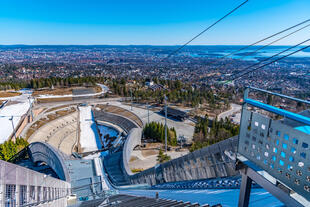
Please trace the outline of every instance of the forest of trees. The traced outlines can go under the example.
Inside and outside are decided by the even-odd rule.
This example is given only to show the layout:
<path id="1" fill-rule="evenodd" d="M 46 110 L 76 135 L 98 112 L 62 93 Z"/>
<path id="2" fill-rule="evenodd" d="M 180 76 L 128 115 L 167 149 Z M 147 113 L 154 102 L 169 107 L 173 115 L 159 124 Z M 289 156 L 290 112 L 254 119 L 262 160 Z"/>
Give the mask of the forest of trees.
<path id="1" fill-rule="evenodd" d="M 198 117 L 198 119 L 195 128 L 193 140 L 193 143 L 189 151 L 193 151 L 218 142 L 236 135 L 238 135 L 239 131 L 239 125 L 234 124 L 227 118 L 224 120 L 222 119 L 218 121 L 217 118 L 213 120 L 210 121 L 212 122 L 210 125 L 209 120 L 207 116 L 204 118 Z"/>
<path id="2" fill-rule="evenodd" d="M 71 77 L 65 78 L 51 77 L 53 78 L 45 78 L 37 79 L 33 79 L 30 81 L 29 88 L 31 88 L 35 89 L 49 87 L 49 88 L 53 86 L 56 87 L 63 87 L 78 86 L 83 85 L 90 86 L 94 86 L 97 82 L 101 82 L 104 81 L 104 78 L 100 79 L 101 78 L 91 77 L 81 77 L 75 78 Z"/>
<path id="3" fill-rule="evenodd" d="M 158 142 L 165 143 L 165 126 L 161 123 L 155 122 L 151 122 L 146 124 L 143 130 L 143 134 L 144 138 L 148 139 L 152 139 L 157 141 Z M 167 143 L 172 146 L 176 146 L 177 144 L 177 138 L 176 131 L 173 127 L 171 128 L 167 127 Z"/>
<path id="4" fill-rule="evenodd" d="M 16 138 L 16 140 L 15 142 L 11 140 L 6 141 L 2 144 L 0 144 L 0 159 L 6 161 L 7 161 L 11 158 L 21 150 L 27 146 L 28 146 L 28 142 L 22 138 Z"/>
<path id="5" fill-rule="evenodd" d="M 93 86 L 97 83 L 102 83 L 106 81 L 106 78 L 102 77 L 78 77 L 76 78 L 72 77 L 64 78 L 56 77 L 52 77 L 50 78 L 46 78 L 32 79 L 28 81 L 16 81 L 4 82 L 0 82 L 0 90 L 12 90 L 10 89 L 18 90 L 22 88 L 30 88 L 34 89 L 47 88 L 51 88 L 53 85 L 55 88 L 60 87 L 81 86 L 83 85 L 86 86 Z"/>
<path id="6" fill-rule="evenodd" d="M 130 97 L 131 93 L 135 102 L 144 102 L 163 103 L 165 93 L 170 103 L 181 104 L 193 107 L 196 107 L 200 104 L 208 103 L 211 108 L 215 108 L 219 107 L 219 102 L 224 100 L 225 108 L 229 108 L 229 101 L 233 94 L 226 92 L 220 92 L 215 96 L 214 91 L 209 88 L 211 87 L 204 86 L 197 88 L 193 88 L 191 84 L 182 82 L 178 80 L 160 80 L 156 78 L 152 80 L 157 84 L 162 85 L 166 89 L 158 90 L 145 90 L 144 86 L 147 79 L 128 80 L 123 78 L 119 79 L 115 79 L 103 77 L 69 77 L 65 78 L 55 77 L 44 78 L 34 79 L 26 81 L 22 81 L 0 82 L 0 90 L 9 90 L 11 89 L 18 90 L 22 88 L 30 88 L 35 89 L 56 87 L 55 88 L 61 87 L 80 86 L 93 86 L 97 83 L 105 83 L 115 95 Z M 127 84 L 134 81 L 137 84 Z"/>
<path id="7" fill-rule="evenodd" d="M 132 90 L 132 94 L 134 101 L 139 102 L 148 102 L 163 103 L 165 93 L 170 103 L 177 103 L 187 105 L 192 107 L 196 107 L 200 104 L 207 103 L 212 107 L 215 108 L 219 106 L 219 102 L 224 100 L 226 108 L 229 108 L 229 102 L 228 100 L 232 98 L 232 93 L 224 92 L 214 95 L 214 91 L 212 91 L 210 87 L 204 86 L 197 88 L 193 88 L 191 84 L 187 83 L 183 83 L 179 80 L 163 80 L 153 79 L 155 84 L 160 84 L 167 88 L 160 90 L 143 90 L 143 87 L 146 80 L 137 80 L 135 81 L 141 84 L 136 84 L 136 87 L 131 86 L 130 88 L 126 85 L 127 81 L 124 79 L 114 79 L 110 81 L 110 88 L 114 94 L 122 96 L 130 96 L 130 90 Z"/>
<path id="8" fill-rule="evenodd" d="M 22 82 L 23 81 L 19 82 L 0 82 L 0 91 L 5 90 L 19 90 L 28 86 L 27 82 Z"/>

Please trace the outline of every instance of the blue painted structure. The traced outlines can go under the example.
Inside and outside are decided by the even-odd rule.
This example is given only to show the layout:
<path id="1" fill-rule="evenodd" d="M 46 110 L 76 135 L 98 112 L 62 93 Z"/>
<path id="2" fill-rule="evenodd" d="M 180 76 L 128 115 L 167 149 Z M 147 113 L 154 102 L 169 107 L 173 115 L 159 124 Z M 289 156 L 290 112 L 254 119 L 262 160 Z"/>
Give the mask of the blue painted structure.
<path id="1" fill-rule="evenodd" d="M 248 94 L 250 89 L 270 94 L 295 101 L 301 102 L 306 104 L 310 104 L 310 102 L 287 96 L 255 88 L 246 88 L 244 100 L 239 138 L 237 159 L 247 166 L 243 168 L 243 188 L 239 202 L 239 206 L 248 206 L 248 200 L 250 184 L 253 180 L 257 179 L 266 186 L 264 188 L 269 189 L 270 192 L 287 205 L 301 206 L 306 205 L 310 205 L 310 154 L 308 153 L 310 144 L 310 135 L 308 131 L 310 123 L 310 113 L 307 111 L 298 114 L 282 109 L 248 98 Z M 261 113 L 257 113 L 249 109 L 247 105 L 250 105 L 284 117 L 284 119 L 278 120 L 274 120 Z M 250 180 L 246 168 L 252 168 Z M 277 187 L 280 183 L 286 191 L 283 191 Z M 261 175 L 264 177 L 266 181 L 262 180 Z"/>

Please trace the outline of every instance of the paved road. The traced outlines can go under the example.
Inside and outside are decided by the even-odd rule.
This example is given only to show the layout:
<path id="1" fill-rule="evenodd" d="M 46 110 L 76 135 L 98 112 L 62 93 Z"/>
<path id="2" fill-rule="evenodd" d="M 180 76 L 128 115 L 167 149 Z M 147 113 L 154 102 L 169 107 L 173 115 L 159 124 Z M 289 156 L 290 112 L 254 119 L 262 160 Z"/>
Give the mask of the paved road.
<path id="1" fill-rule="evenodd" d="M 218 120 L 222 119 L 221 118 L 225 119 L 227 117 L 231 116 L 235 113 L 237 113 L 241 111 L 242 106 L 241 105 L 233 104 L 232 102 L 231 107 L 231 109 L 227 111 L 223 112 L 222 113 L 218 115 Z"/>

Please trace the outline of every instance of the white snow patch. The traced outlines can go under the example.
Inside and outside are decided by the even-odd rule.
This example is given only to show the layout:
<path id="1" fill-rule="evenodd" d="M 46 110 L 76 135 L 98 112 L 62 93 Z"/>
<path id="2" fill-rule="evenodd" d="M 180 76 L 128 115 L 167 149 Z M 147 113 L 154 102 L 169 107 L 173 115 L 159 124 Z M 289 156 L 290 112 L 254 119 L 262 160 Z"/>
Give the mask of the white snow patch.
<path id="1" fill-rule="evenodd" d="M 91 151 L 98 150 L 98 148 L 97 144 L 98 144 L 100 148 L 100 144 L 98 143 L 99 139 L 100 138 L 98 133 L 97 132 L 96 126 L 93 115 L 92 116 L 91 106 L 81 106 L 80 108 L 79 106 L 80 116 L 80 131 L 81 129 L 80 138 L 80 143 L 83 150 L 85 152 Z"/>
<path id="2" fill-rule="evenodd" d="M 31 90 L 24 90 L 26 89 L 19 91 L 23 94 L 22 95 L 14 97 L 10 97 L 8 100 L 11 102 L 16 102 L 16 104 L 11 104 L 9 103 L 3 107 L 0 111 L 0 144 L 4 142 L 9 139 L 13 131 L 12 121 L 10 120 L 13 116 L 13 123 L 15 130 L 20 121 L 22 117 L 22 116 L 26 114 L 30 107 L 29 101 L 28 97 L 30 97 L 32 92 Z M 30 98 L 30 102 L 34 101 Z"/>

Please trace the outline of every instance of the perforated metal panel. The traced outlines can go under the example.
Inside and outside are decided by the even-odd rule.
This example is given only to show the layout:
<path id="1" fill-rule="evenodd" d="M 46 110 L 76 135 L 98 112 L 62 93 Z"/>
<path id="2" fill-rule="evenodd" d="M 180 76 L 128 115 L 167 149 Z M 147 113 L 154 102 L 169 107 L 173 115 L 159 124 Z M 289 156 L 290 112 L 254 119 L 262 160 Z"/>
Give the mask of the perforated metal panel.
<path id="1" fill-rule="evenodd" d="M 255 113 L 245 109 L 243 109 L 242 116 L 238 148 L 238 153 L 246 158 L 257 166 L 264 170 L 277 179 L 308 200 L 310 200 L 310 135 L 302 132 L 282 123 L 278 120 L 273 120 L 261 114 Z"/>

